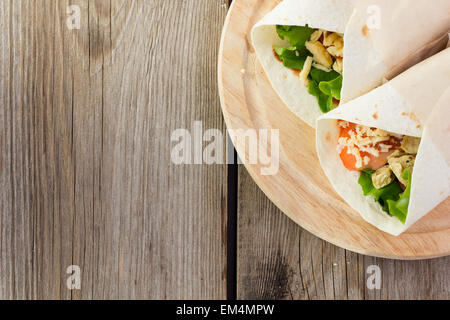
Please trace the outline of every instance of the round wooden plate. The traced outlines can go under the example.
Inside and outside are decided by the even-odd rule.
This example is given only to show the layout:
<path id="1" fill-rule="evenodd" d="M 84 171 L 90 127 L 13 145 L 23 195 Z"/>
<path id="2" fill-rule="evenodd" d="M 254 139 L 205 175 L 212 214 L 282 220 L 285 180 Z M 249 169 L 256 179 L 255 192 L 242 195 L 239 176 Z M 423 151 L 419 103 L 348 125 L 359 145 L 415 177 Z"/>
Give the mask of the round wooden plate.
<path id="1" fill-rule="evenodd" d="M 251 176 L 267 196 L 288 216 L 303 228 L 319 237 L 340 247 L 363 254 L 396 259 L 421 259 L 450 255 L 450 198 L 444 202 L 400 236 L 395 237 L 381 231 L 367 223 L 336 194 L 322 171 L 316 156 L 314 130 L 292 114 L 273 90 L 256 58 L 250 39 L 250 28 L 281 1 L 271 0 L 234 0 L 224 27 L 219 56 L 219 88 L 223 113 L 228 129 L 279 129 L 280 150 L 279 155 L 279 172 L 274 176 L 261 175 L 261 166 L 247 163 L 248 151 L 244 143 L 234 141 L 236 149 Z"/>

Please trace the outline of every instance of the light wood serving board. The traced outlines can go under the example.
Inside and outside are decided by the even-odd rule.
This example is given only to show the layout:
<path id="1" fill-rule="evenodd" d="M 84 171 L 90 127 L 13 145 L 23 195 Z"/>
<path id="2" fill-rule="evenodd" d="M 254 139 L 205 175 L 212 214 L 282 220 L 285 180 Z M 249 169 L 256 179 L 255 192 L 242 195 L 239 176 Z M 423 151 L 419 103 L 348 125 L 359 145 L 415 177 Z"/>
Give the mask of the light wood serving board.
<path id="1" fill-rule="evenodd" d="M 257 60 L 250 39 L 251 27 L 280 2 L 275 0 L 235 0 L 228 15 L 223 32 L 219 60 L 219 89 L 223 113 L 228 129 L 279 129 L 280 149 L 278 174 L 270 176 L 261 175 L 261 166 L 247 163 L 248 151 L 244 143 L 234 141 L 236 149 L 251 176 L 267 196 L 288 216 L 303 228 L 323 239 L 343 248 L 356 252 L 369 255 L 397 259 L 420 259 L 450 255 L 450 198 L 444 202 L 400 236 L 395 237 L 381 231 L 367 223 L 336 194 L 321 169 L 315 151 L 315 131 L 291 113 L 271 87 L 260 64 Z"/>

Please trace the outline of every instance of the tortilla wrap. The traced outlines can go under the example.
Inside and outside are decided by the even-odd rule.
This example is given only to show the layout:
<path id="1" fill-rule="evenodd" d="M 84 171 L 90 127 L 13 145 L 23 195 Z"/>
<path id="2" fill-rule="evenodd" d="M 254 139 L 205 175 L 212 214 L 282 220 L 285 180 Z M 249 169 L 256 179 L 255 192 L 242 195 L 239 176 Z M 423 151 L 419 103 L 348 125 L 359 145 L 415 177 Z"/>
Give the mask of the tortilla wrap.
<path id="1" fill-rule="evenodd" d="M 413 65 L 446 48 L 448 31 L 450 30 L 450 2 L 446 0 L 413 0 L 319 0 L 285 0 L 253 27 L 251 37 L 256 54 L 274 89 L 291 111 L 314 128 L 317 117 L 322 115 L 315 97 L 309 94 L 308 90 L 295 74 L 276 59 L 273 53 L 273 46 L 289 46 L 288 42 L 280 39 L 276 31 L 275 25 L 306 26 L 344 34 L 344 42 L 343 85 L 341 93 L 341 103 L 345 103 L 366 93 L 409 68 Z"/>
<path id="2" fill-rule="evenodd" d="M 448 119 L 450 95 L 450 48 L 449 48 L 417 65 L 384 85 L 342 106 L 319 118 L 317 122 L 317 151 L 322 168 L 339 195 L 368 222 L 380 229 L 393 235 L 399 235 L 443 201 L 450 195 L 450 123 Z M 402 224 L 397 218 L 389 216 L 371 196 L 364 196 L 358 179 L 361 173 L 347 170 L 342 163 L 337 150 L 339 131 L 337 120 L 343 120 L 366 126 L 378 128 L 392 133 L 422 138 L 413 171 L 410 200 L 406 222 Z"/>

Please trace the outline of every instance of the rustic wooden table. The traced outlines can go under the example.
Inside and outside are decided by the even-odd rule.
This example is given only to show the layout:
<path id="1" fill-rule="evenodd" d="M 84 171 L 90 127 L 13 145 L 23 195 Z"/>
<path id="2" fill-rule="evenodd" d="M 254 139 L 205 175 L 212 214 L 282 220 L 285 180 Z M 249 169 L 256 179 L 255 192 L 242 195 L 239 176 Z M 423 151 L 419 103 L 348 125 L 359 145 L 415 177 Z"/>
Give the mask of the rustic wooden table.
<path id="1" fill-rule="evenodd" d="M 171 162 L 171 133 L 178 128 L 191 129 L 194 121 L 202 121 L 204 128 L 214 128 L 225 131 L 218 98 L 216 65 L 221 28 L 229 7 L 228 0 L 20 0 L 16 1 L 0 0 L 0 299 L 129 299 L 133 298 L 264 299 L 406 299 L 450 298 L 450 257 L 424 261 L 396 261 L 363 256 L 336 247 L 317 238 L 298 227 L 273 206 L 253 182 L 241 165 L 176 165 Z M 381 289 L 370 289 L 366 286 L 367 268 L 370 264 L 379 266 L 382 273 Z M 81 289 L 69 290 L 67 268 L 72 265 L 80 266 Z M 70 4 L 80 7 L 80 29 L 73 29 L 66 21 L 78 12 Z"/>

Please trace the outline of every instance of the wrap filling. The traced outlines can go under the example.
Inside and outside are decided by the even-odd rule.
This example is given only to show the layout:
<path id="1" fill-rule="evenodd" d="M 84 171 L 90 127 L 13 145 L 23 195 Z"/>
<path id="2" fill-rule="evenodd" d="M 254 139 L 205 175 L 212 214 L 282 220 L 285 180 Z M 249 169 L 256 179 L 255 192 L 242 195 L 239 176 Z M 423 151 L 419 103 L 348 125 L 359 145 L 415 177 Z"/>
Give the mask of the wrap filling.
<path id="1" fill-rule="evenodd" d="M 298 74 L 301 81 L 307 87 L 310 94 L 316 97 L 321 111 L 327 113 L 338 106 L 341 98 L 343 63 L 343 50 L 344 48 L 343 35 L 335 32 L 331 32 L 320 29 L 314 29 L 307 26 L 287 26 L 277 25 L 276 28 L 277 33 L 280 38 L 289 42 L 290 46 L 273 46 L 273 51 L 276 59 L 283 63 L 284 66 L 293 70 Z"/>
<path id="2" fill-rule="evenodd" d="M 358 182 L 361 186 L 364 196 L 373 196 L 385 212 L 405 223 L 408 209 L 411 189 L 413 166 L 422 139 L 418 138 L 390 133 L 386 131 L 344 121 L 338 121 L 340 132 L 338 142 L 337 151 L 345 168 L 351 171 L 357 171 L 361 173 Z"/>

